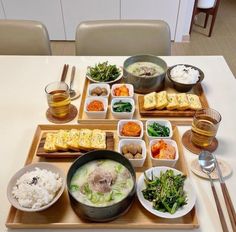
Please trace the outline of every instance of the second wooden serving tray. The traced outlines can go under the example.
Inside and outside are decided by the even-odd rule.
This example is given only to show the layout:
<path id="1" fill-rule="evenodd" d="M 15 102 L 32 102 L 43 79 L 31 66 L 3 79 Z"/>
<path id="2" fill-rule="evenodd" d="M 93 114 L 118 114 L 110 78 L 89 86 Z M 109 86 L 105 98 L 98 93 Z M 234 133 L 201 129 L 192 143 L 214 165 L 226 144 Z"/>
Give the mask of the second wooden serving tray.
<path id="1" fill-rule="evenodd" d="M 136 197 L 134 203 L 128 212 L 124 215 L 115 220 L 104 223 L 97 223 L 83 220 L 75 214 L 70 204 L 69 197 L 66 189 L 60 199 L 51 207 L 41 212 L 29 213 L 18 210 L 12 206 L 10 208 L 6 223 L 7 228 L 21 228 L 25 229 L 31 228 L 40 229 L 42 228 L 47 229 L 66 228 L 89 229 L 96 229 L 100 228 L 107 229 L 168 229 L 193 229 L 199 227 L 196 210 L 195 207 L 186 215 L 182 217 L 174 219 L 166 219 L 157 217 L 150 213 L 145 209 L 144 209 Z M 108 132 L 112 132 L 114 136 L 114 148 L 116 151 L 119 140 L 116 131 L 116 124 L 102 125 L 81 124 L 79 125 L 39 125 L 35 133 L 31 147 L 26 160 L 25 165 L 45 161 L 55 165 L 64 171 L 65 176 L 74 159 L 69 158 L 59 159 L 45 159 L 47 158 L 37 156 L 37 151 L 43 134 L 49 131 L 53 131 L 61 129 L 67 130 L 72 129 L 88 128 L 89 129 L 100 129 Z M 178 146 L 179 155 L 179 159 L 175 168 L 181 171 L 188 176 L 188 172 L 182 148 L 181 139 L 177 127 L 173 126 L 173 139 L 175 140 Z M 152 166 L 149 154 L 148 154 L 143 167 L 135 169 L 137 178 L 146 170 Z M 144 140 L 148 148 L 148 138 L 144 135 Z"/>
<path id="2" fill-rule="evenodd" d="M 189 110 L 183 111 L 175 110 L 171 111 L 167 110 L 154 110 L 146 111 L 143 107 L 144 95 L 135 93 L 134 95 L 135 107 L 135 111 L 133 117 L 133 119 L 143 120 L 147 120 L 151 118 L 165 119 L 169 120 L 176 125 L 191 125 L 193 116 L 196 112 L 193 110 Z M 118 123 L 119 119 L 114 118 L 111 112 L 111 105 L 110 107 L 111 100 L 111 96 L 109 96 L 108 103 L 108 110 L 105 119 L 93 119 L 88 117 L 84 111 L 85 100 L 87 96 L 88 87 L 91 82 L 87 78 L 85 81 L 83 95 L 82 93 L 81 103 L 78 112 L 78 123 L 86 123 L 84 124 L 93 123 L 100 123 L 105 124 Z M 190 91 L 187 93 L 192 93 L 198 95 L 202 104 L 203 108 L 208 108 L 209 106 L 206 96 L 204 92 L 201 84 L 198 84 Z M 166 79 L 165 86 L 165 90 L 169 93 L 176 93 L 177 91 L 173 89 L 171 83 Z"/>

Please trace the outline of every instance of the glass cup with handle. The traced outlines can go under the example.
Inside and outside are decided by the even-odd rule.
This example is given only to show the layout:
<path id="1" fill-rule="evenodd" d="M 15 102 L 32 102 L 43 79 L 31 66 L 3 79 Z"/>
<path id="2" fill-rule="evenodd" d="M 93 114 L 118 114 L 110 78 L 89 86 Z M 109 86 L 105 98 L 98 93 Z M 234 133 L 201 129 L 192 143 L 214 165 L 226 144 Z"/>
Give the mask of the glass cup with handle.
<path id="1" fill-rule="evenodd" d="M 70 111 L 70 107 L 71 101 L 69 91 L 69 86 L 64 82 L 56 81 L 58 82 L 53 82 L 48 84 L 45 88 L 45 92 L 46 92 L 49 109 L 50 112 L 53 117 L 61 119 L 67 117 Z"/>
<path id="2" fill-rule="evenodd" d="M 219 125 L 221 121 L 221 117 L 220 113 L 215 110 L 210 108 L 206 108 L 206 109 L 197 110 L 193 118 L 191 130 L 191 142 L 196 145 L 200 147 L 206 147 L 210 146 L 212 142 L 216 135 Z"/>

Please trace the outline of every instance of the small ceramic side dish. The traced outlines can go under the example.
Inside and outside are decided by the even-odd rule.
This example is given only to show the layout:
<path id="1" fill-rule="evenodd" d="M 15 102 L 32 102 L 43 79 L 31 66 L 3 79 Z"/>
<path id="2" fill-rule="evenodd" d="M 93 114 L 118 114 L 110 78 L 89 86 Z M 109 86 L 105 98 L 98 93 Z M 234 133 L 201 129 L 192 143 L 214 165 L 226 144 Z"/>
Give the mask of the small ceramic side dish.
<path id="1" fill-rule="evenodd" d="M 143 135 L 143 125 L 142 121 L 138 120 L 120 120 L 118 123 L 117 129 L 118 137 L 121 139 L 125 138 L 136 139 L 142 139 Z"/>
<path id="2" fill-rule="evenodd" d="M 89 118 L 98 119 L 105 119 L 106 117 L 108 106 L 108 100 L 107 98 L 99 97 L 87 97 L 85 101 L 84 110 L 85 112 Z"/>

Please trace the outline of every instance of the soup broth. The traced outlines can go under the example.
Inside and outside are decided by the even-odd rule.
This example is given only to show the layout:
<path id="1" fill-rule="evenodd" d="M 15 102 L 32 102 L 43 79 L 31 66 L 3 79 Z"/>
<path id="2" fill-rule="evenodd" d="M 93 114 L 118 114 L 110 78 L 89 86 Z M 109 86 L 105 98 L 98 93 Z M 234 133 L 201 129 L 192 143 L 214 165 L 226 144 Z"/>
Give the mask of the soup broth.
<path id="1" fill-rule="evenodd" d="M 70 192 L 78 201 L 87 205 L 98 207 L 102 207 L 112 205 L 124 199 L 131 191 L 134 185 L 133 177 L 127 168 L 121 164 L 117 162 L 112 160 L 105 159 L 103 160 L 99 160 L 91 161 L 84 165 L 79 168 L 78 169 L 73 176 L 70 185 Z"/>
<path id="2" fill-rule="evenodd" d="M 137 62 L 132 64 L 127 67 L 127 71 L 137 76 L 146 77 L 152 76 L 159 75 L 163 73 L 164 73 L 164 69 L 160 66 L 154 63 L 148 62 Z"/>

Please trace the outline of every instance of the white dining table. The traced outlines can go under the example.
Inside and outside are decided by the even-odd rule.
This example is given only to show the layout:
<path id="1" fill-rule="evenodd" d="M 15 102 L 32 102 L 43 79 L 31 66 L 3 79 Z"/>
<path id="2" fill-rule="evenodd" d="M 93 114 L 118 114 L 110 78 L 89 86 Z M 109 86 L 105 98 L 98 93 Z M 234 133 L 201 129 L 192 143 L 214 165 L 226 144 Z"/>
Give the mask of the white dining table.
<path id="1" fill-rule="evenodd" d="M 122 66 L 126 57 L 91 57 L 69 56 L 0 56 L 0 152 L 0 217 L 0 232 L 8 230 L 5 225 L 10 206 L 6 194 L 7 184 L 14 173 L 23 167 L 37 126 L 39 124 L 51 124 L 44 115 L 47 108 L 47 103 L 44 89 L 47 84 L 60 79 L 62 69 L 64 64 L 75 65 L 77 69 L 75 80 L 74 88 L 82 93 L 87 66 L 103 61 L 107 60 L 111 63 Z M 215 153 L 216 157 L 225 161 L 231 166 L 233 173 L 225 180 L 234 206 L 236 209 L 236 177 L 235 173 L 236 167 L 236 125 L 235 121 L 236 109 L 236 81 L 225 60 L 222 56 L 167 56 L 162 58 L 167 62 L 168 66 L 176 64 L 190 64 L 196 66 L 202 70 L 205 75 L 202 85 L 210 107 L 215 109 L 221 113 L 222 119 L 217 135 L 219 145 Z M 189 231 L 213 232 L 222 231 L 220 222 L 209 181 L 198 177 L 190 171 L 190 164 L 192 160 L 197 158 L 197 156 L 184 148 L 184 153 L 188 166 L 191 180 L 197 195 L 196 209 L 200 227 Z M 232 231 L 230 223 L 219 182 L 215 181 L 216 188 L 227 222 L 228 228 Z M 191 126 L 178 126 L 181 136 Z M 81 97 L 72 103 L 79 109 Z M 77 124 L 77 118 L 76 118 L 68 124 Z M 106 229 L 98 229 L 94 228 L 97 232 L 103 231 Z M 92 229 L 80 229 L 80 231 L 89 231 Z M 61 232 L 68 231 L 68 229 L 61 229 Z M 35 229 L 30 229 L 26 231 L 38 231 Z M 52 229 L 44 229 L 44 231 L 52 231 Z M 13 229 L 17 232 L 23 230 Z M 124 229 L 118 229 L 118 231 L 124 231 Z M 148 229 L 142 229 L 142 231 L 148 231 Z"/>

